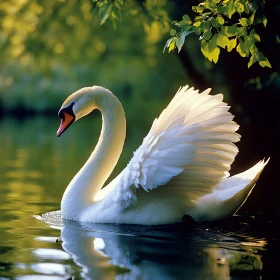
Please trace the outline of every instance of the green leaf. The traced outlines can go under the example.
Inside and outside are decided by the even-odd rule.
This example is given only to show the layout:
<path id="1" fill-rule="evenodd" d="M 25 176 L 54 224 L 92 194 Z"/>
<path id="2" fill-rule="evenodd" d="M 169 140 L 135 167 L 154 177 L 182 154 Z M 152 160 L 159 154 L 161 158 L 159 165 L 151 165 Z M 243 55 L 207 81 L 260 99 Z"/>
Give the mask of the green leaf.
<path id="1" fill-rule="evenodd" d="M 114 19 L 117 19 L 117 15 L 113 10 L 111 13 L 111 17 Z"/>
<path id="2" fill-rule="evenodd" d="M 248 68 L 249 68 L 257 61 L 258 61 L 257 55 L 252 55 L 250 59 L 248 64 Z"/>
<path id="3" fill-rule="evenodd" d="M 173 51 L 171 50 L 175 49 L 177 38 L 174 37 L 172 41 L 170 43 L 168 50 L 168 52 Z"/>
<path id="4" fill-rule="evenodd" d="M 266 58 L 262 52 L 258 52 L 258 60 L 260 61 L 264 61 Z"/>
<path id="5" fill-rule="evenodd" d="M 201 50 L 204 56 L 209 60 L 215 62 L 213 63 L 217 63 L 219 57 L 220 49 L 219 47 L 214 48 L 212 51 L 209 51 L 209 44 L 206 40 L 202 40 L 201 43 Z"/>
<path id="6" fill-rule="evenodd" d="M 267 67 L 272 68 L 272 67 L 269 61 L 264 55 L 262 52 L 259 52 L 259 65 L 263 67 Z"/>
<path id="7" fill-rule="evenodd" d="M 173 36 L 177 35 L 176 34 L 176 30 L 175 29 L 171 29 L 170 31 L 170 35 Z"/>
<path id="8" fill-rule="evenodd" d="M 180 23 L 176 22 L 173 24 L 177 26 L 178 26 L 178 27 L 187 29 L 190 28 L 191 24 L 192 24 L 191 20 L 187 21 L 183 20 L 179 22 Z"/>
<path id="9" fill-rule="evenodd" d="M 201 33 L 201 29 L 198 27 L 193 26 L 193 31 L 194 31 L 196 35 L 200 35 Z"/>
<path id="10" fill-rule="evenodd" d="M 193 33 L 193 31 L 189 30 L 185 31 L 181 34 L 181 35 L 176 41 L 176 45 L 178 49 L 178 53 L 180 52 L 185 41 L 185 37 L 191 33 Z"/>
<path id="11" fill-rule="evenodd" d="M 233 26 L 226 26 L 222 27 L 223 33 L 227 36 L 229 37 L 234 36 L 237 34 L 237 26 L 235 25 L 231 25 Z"/>
<path id="12" fill-rule="evenodd" d="M 191 21 L 190 17 L 188 15 L 184 15 L 183 18 L 184 21 L 189 21 L 190 20 Z"/>
<path id="13" fill-rule="evenodd" d="M 212 36 L 212 32 L 209 28 L 205 33 L 204 31 L 203 38 L 208 41 Z"/>
<path id="14" fill-rule="evenodd" d="M 206 20 L 208 21 L 204 22 L 205 26 L 204 24 L 205 29 L 209 29 L 211 26 L 211 21 L 210 20 Z"/>
<path id="15" fill-rule="evenodd" d="M 208 42 L 207 44 L 206 40 L 202 40 L 201 43 L 201 50 L 204 56 L 208 59 L 209 52 L 208 47 Z"/>
<path id="16" fill-rule="evenodd" d="M 219 13 L 226 16 L 228 15 L 228 10 L 226 6 L 220 6 L 218 9 Z"/>
<path id="17" fill-rule="evenodd" d="M 217 39 L 217 45 L 223 48 L 224 48 L 229 45 L 230 41 L 229 41 L 228 37 L 221 33 L 219 33 Z"/>
<path id="18" fill-rule="evenodd" d="M 223 25 L 224 23 L 224 18 L 220 15 L 218 15 L 216 19 L 218 23 L 218 24 Z"/>
<path id="19" fill-rule="evenodd" d="M 201 33 L 205 31 L 205 24 L 206 26 L 205 22 L 201 22 L 200 26 L 196 28 L 201 32 L 199 33 Z"/>
<path id="20" fill-rule="evenodd" d="M 188 25 L 188 26 L 192 24 L 192 21 L 188 15 L 184 15 L 182 19 L 179 23 L 179 25 Z"/>
<path id="21" fill-rule="evenodd" d="M 236 9 L 236 11 L 240 14 L 244 12 L 244 5 L 240 3 L 237 2 L 235 5 Z"/>
<path id="22" fill-rule="evenodd" d="M 204 15 L 198 15 L 200 16 L 196 16 L 194 20 L 195 21 L 203 21 L 204 19 Z"/>
<path id="23" fill-rule="evenodd" d="M 201 21 L 198 21 L 194 23 L 193 26 L 197 27 L 201 25 Z"/>
<path id="24" fill-rule="evenodd" d="M 229 40 L 229 43 L 227 47 L 227 51 L 230 52 L 236 47 L 237 41 L 236 37 L 233 39 Z"/>
<path id="25" fill-rule="evenodd" d="M 251 50 L 249 50 L 252 55 L 258 55 L 259 53 L 258 49 L 255 44 L 253 44 L 250 49 Z"/>
<path id="26" fill-rule="evenodd" d="M 176 41 L 176 46 L 178 50 L 178 54 L 180 52 L 184 43 L 185 39 L 184 37 L 183 39 L 181 35 Z"/>
<path id="27" fill-rule="evenodd" d="M 252 37 L 250 36 L 246 36 L 244 39 L 244 49 L 247 55 L 248 53 L 248 52 L 255 43 L 255 40 L 253 36 Z"/>
<path id="28" fill-rule="evenodd" d="M 174 38 L 173 37 L 169 39 L 168 39 L 164 47 L 163 52 L 165 52 L 166 48 L 170 48 L 169 47 Z"/>
<path id="29" fill-rule="evenodd" d="M 218 2 L 220 2 L 220 0 L 212 0 L 207 2 L 209 2 L 209 9 L 213 11 L 214 10 L 216 10 Z"/>
<path id="30" fill-rule="evenodd" d="M 261 39 L 259 35 L 255 32 L 254 33 L 254 37 L 259 43 L 261 40 Z"/>
<path id="31" fill-rule="evenodd" d="M 259 42 L 261 41 L 261 40 L 260 36 L 256 33 L 254 29 L 252 29 L 250 33 L 250 37 L 251 37 L 255 38 L 253 39 Z"/>
<path id="32" fill-rule="evenodd" d="M 214 34 L 210 40 L 209 39 L 208 46 L 208 50 L 210 54 L 215 48 L 216 50 L 217 44 L 217 34 Z"/>
<path id="33" fill-rule="evenodd" d="M 250 20 L 247 18 L 242 18 L 238 20 L 240 21 L 238 22 L 242 25 L 241 26 L 245 27 L 251 24 Z"/>
<path id="34" fill-rule="evenodd" d="M 257 11 L 253 12 L 251 16 L 249 18 L 251 23 L 255 22 L 254 21 L 255 16 L 256 12 Z"/>
<path id="35" fill-rule="evenodd" d="M 244 47 L 244 43 L 242 39 L 240 37 L 239 39 L 239 43 L 237 47 L 236 48 L 237 52 L 239 53 L 241 57 L 246 57 L 247 55 L 246 56 L 246 51 Z"/>
<path id="36" fill-rule="evenodd" d="M 106 21 L 110 15 L 110 14 L 112 10 L 112 5 L 111 3 L 107 3 L 103 5 L 104 6 L 99 7 L 99 13 L 100 21 L 100 25 L 103 25 Z"/>
<path id="37" fill-rule="evenodd" d="M 265 61 L 259 61 L 259 65 L 263 67 L 267 67 L 272 68 L 272 67 L 269 61 L 268 60 L 267 58 Z"/>
<path id="38" fill-rule="evenodd" d="M 264 18 L 263 23 L 264 27 L 266 27 L 267 23 L 267 18 Z"/>
<path id="39" fill-rule="evenodd" d="M 237 37 L 242 37 L 243 35 L 243 37 L 247 36 L 247 32 L 245 27 L 239 27 L 237 30 Z"/>
<path id="40" fill-rule="evenodd" d="M 211 19 L 211 23 L 213 27 L 217 28 L 218 27 L 218 23 L 216 19 L 217 18 L 212 17 Z"/>
<path id="41" fill-rule="evenodd" d="M 204 7 L 202 6 L 192 6 L 192 10 L 197 13 L 202 13 L 204 11 Z"/>
<path id="42" fill-rule="evenodd" d="M 227 15 L 231 20 L 232 15 L 236 12 L 236 9 L 233 1 L 231 1 L 227 6 Z"/>
<path id="43" fill-rule="evenodd" d="M 219 56 L 220 52 L 220 48 L 218 47 L 216 47 L 213 51 L 208 54 L 208 58 L 209 60 L 215 62 L 213 63 L 217 63 Z"/>

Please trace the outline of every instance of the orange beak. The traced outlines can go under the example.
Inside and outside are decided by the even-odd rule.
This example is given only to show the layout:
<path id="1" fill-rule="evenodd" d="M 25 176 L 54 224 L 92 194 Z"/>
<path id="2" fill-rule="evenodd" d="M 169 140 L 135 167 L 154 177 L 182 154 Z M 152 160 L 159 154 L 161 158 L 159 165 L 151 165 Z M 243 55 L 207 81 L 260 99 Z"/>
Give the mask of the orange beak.
<path id="1" fill-rule="evenodd" d="M 62 133 L 75 121 L 75 117 L 65 112 L 64 113 L 63 112 L 64 116 L 64 117 L 61 121 L 60 127 L 59 128 L 57 132 L 57 135 L 58 137 L 61 136 Z"/>

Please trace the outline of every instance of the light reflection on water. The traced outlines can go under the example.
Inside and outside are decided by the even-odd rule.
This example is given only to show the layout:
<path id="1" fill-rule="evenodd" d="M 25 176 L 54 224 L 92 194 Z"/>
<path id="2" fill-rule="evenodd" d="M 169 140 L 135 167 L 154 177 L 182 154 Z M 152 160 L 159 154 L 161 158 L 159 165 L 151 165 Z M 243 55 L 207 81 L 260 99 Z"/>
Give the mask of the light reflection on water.
<path id="1" fill-rule="evenodd" d="M 58 120 L 35 119 L 18 122 L 4 118 L 0 123 L 1 144 L 0 149 L 1 160 L 0 191 L 0 279 L 7 279 L 66 279 L 70 277 L 77 279 L 225 279 L 259 279 L 267 275 L 268 268 L 274 260 L 270 255 L 270 242 L 277 237 L 269 238 L 263 229 L 251 230 L 250 221 L 236 221 L 236 217 L 228 222 L 226 228 L 224 224 L 214 224 L 194 225 L 187 227 L 176 226 L 168 227 L 156 227 L 105 225 L 90 225 L 67 222 L 63 228 L 60 219 L 50 220 L 51 226 L 34 219 L 33 215 L 59 209 L 61 196 L 67 184 L 86 159 L 98 137 L 100 126 L 100 120 L 93 121 L 89 119 L 75 125 L 61 138 L 55 138 Z M 113 176 L 125 166 L 133 151 L 140 143 L 139 135 L 146 135 L 132 130 L 128 134 L 125 152 Z M 60 235 L 64 242 L 55 242 Z M 231 222 L 236 226 L 230 229 Z M 76 137 L 86 135 L 81 139 Z M 91 126 L 96 127 L 92 132 Z M 276 255 L 273 250 L 271 256 Z"/>

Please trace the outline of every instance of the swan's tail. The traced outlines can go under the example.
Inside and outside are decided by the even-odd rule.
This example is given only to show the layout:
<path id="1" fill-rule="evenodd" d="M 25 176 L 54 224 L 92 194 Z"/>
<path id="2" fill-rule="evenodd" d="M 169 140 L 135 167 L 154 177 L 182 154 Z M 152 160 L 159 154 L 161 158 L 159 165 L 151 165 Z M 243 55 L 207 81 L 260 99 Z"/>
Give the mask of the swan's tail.
<path id="1" fill-rule="evenodd" d="M 224 178 L 214 189 L 212 193 L 204 196 L 199 199 L 195 208 L 188 214 L 192 216 L 196 221 L 205 221 L 222 219 L 226 217 L 230 216 L 237 212 L 240 207 L 244 204 L 254 187 L 258 179 L 264 168 L 268 164 L 269 159 L 265 161 L 263 160 L 244 172 L 231 177 Z"/>

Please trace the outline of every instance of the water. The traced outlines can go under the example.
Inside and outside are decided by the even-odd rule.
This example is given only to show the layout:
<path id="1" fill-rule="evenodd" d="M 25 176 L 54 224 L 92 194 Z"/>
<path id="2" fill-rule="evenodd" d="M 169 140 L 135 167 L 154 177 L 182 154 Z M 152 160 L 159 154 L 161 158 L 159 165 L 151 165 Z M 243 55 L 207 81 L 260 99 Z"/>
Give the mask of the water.
<path id="1" fill-rule="evenodd" d="M 53 212 L 42 221 L 34 218 L 35 214 L 45 213 L 59 209 L 61 197 L 67 184 L 83 163 L 97 140 L 100 128 L 100 120 L 89 119 L 76 124 L 60 138 L 54 137 L 58 125 L 58 120 L 36 118 L 19 121 L 3 118 L 0 123 L 1 146 L 0 177 L 0 279 L 144 279 L 276 279 L 277 274 L 270 278 L 270 274 L 277 272 L 277 236 L 275 222 L 260 214 L 239 216 L 217 223 L 175 225 L 151 227 L 124 225 L 94 225 L 71 222 L 62 223 L 58 213 Z M 117 174 L 126 164 L 135 148 L 140 144 L 144 132 L 131 129 L 128 133 L 124 154 L 113 176 Z M 63 241 L 57 240 L 61 236 Z"/>

